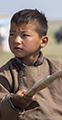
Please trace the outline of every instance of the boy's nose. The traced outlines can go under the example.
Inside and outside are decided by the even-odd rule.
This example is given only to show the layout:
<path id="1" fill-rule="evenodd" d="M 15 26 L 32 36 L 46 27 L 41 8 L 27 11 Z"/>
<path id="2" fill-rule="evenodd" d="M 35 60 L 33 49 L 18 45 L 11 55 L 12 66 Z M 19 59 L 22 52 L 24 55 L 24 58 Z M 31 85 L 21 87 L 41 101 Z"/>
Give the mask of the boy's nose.
<path id="1" fill-rule="evenodd" d="M 16 44 L 17 43 L 21 43 L 21 37 L 19 36 L 18 35 L 15 39 Z"/>

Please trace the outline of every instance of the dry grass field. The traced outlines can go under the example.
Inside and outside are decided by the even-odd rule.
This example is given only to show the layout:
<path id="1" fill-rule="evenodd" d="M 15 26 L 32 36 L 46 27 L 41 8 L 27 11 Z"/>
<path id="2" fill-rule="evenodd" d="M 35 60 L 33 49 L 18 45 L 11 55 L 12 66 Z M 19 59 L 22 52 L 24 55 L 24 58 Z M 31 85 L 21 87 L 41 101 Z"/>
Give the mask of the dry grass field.
<path id="1" fill-rule="evenodd" d="M 43 53 L 43 55 L 52 59 L 54 59 L 62 61 L 62 42 L 58 43 L 56 42 L 54 36 L 54 32 L 59 29 L 62 25 L 62 21 L 49 21 L 49 28 L 47 36 L 49 37 L 49 39 L 48 43 L 46 47 L 42 49 Z M 11 58 L 14 56 L 11 52 L 6 52 L 8 53 L 2 52 L 0 49 L 0 67 L 4 64 Z"/>
<path id="2" fill-rule="evenodd" d="M 43 47 L 43 51 L 42 49 L 44 56 L 48 57 L 52 59 L 57 59 L 61 61 L 62 61 L 62 41 L 59 43 L 57 43 L 54 37 L 54 33 L 58 30 L 59 30 L 62 25 L 62 21 L 49 21 L 49 28 L 47 36 L 48 36 L 49 40 L 47 45 L 44 49 Z"/>

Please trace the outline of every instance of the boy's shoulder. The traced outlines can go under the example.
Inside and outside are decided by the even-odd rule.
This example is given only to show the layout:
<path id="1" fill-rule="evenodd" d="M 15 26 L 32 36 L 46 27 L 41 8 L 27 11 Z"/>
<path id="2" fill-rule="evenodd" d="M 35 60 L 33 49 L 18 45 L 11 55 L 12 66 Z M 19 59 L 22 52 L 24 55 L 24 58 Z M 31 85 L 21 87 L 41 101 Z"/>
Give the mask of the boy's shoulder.
<path id="1" fill-rule="evenodd" d="M 48 64 L 48 65 L 51 69 L 59 71 L 60 70 L 62 70 L 62 65 L 61 61 L 53 59 L 52 59 L 45 57 L 44 58 L 44 63 L 47 64 Z"/>
<path id="2" fill-rule="evenodd" d="M 52 63 L 58 64 L 62 64 L 62 62 L 59 60 L 49 58 L 45 57 L 44 56 L 44 60 L 45 60 Z"/>
<path id="3" fill-rule="evenodd" d="M 1 67 L 0 68 L 0 72 L 4 70 L 8 70 L 12 68 L 13 66 L 13 64 L 14 58 L 11 58 L 10 60 Z"/>

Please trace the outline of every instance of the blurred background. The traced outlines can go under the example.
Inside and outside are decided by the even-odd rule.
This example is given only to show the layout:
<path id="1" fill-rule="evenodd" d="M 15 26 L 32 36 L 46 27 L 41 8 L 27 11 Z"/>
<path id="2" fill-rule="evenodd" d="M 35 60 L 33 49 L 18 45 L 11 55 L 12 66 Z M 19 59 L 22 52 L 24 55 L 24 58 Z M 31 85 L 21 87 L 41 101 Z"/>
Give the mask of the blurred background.
<path id="1" fill-rule="evenodd" d="M 9 0 L 11 1 L 7 0 L 0 0 L 0 67 L 7 62 L 10 58 L 14 57 L 14 56 L 11 52 L 9 48 L 8 41 L 9 32 L 10 26 L 10 20 L 13 14 L 18 11 L 23 9 L 30 8 L 30 9 L 32 8 L 36 8 L 40 11 L 42 11 L 45 15 L 48 21 L 48 25 L 49 27 L 47 36 L 49 37 L 49 41 L 47 46 L 46 47 L 42 49 L 44 56 L 48 57 L 52 59 L 60 60 L 62 63 L 62 0 L 46 0 L 48 1 L 42 0 L 30 0 L 32 1 L 26 0 Z"/>

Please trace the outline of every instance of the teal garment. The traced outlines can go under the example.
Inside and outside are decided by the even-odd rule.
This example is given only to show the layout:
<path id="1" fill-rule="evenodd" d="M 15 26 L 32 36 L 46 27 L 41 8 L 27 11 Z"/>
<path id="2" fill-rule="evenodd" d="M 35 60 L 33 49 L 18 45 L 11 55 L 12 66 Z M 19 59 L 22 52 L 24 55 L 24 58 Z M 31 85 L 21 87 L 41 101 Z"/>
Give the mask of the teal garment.
<path id="1" fill-rule="evenodd" d="M 46 88 L 38 92 L 35 96 L 35 100 L 23 111 L 22 112 L 17 109 L 13 108 L 15 106 L 8 104 L 11 102 L 9 101 L 8 103 L 8 98 L 13 94 L 14 94 L 20 89 L 25 89 L 27 90 L 31 88 L 35 83 L 44 78 L 48 76 L 48 75 L 52 75 L 54 73 L 62 70 L 62 63 L 56 60 L 52 60 L 45 57 L 43 57 L 42 52 L 40 56 L 39 54 L 39 61 L 38 61 L 32 66 L 26 66 L 21 63 L 20 59 L 16 58 L 13 58 L 6 63 L 5 65 L 0 68 L 0 120 L 62 120 L 62 78 L 59 78 L 57 79 L 51 84 Z"/>

